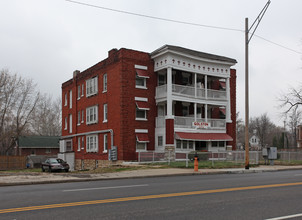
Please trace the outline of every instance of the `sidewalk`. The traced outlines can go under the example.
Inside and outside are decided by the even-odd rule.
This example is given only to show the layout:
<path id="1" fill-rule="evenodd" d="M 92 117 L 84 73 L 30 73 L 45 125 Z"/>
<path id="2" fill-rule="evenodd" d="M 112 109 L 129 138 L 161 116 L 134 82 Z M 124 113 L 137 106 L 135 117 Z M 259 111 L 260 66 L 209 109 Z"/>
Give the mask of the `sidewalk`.
<path id="1" fill-rule="evenodd" d="M 302 170 L 302 166 L 260 166 L 252 169 L 246 170 L 243 168 L 217 169 L 200 169 L 197 173 L 192 169 L 170 168 L 160 169 L 162 168 L 154 169 L 142 169 L 129 171 L 125 171 L 112 173 L 102 173 L 98 174 L 94 173 L 41 173 L 0 173 L 0 186 L 26 185 L 33 184 L 59 183 L 87 181 L 121 179 L 133 178 L 156 177 L 190 175 L 198 175 L 221 174 L 255 173 L 262 172 L 270 172 L 288 170 Z"/>

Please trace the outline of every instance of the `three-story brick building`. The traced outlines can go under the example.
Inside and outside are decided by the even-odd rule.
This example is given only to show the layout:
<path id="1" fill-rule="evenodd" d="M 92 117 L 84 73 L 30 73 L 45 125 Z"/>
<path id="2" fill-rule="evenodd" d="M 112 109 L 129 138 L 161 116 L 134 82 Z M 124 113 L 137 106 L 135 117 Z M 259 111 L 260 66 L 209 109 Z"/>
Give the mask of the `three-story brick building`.
<path id="1" fill-rule="evenodd" d="M 75 71 L 72 79 L 62 84 L 62 129 L 61 152 L 69 152 L 75 163 L 75 169 L 92 168 L 108 160 L 108 151 L 113 146 L 117 146 L 118 160 L 124 161 L 137 160 L 137 151 L 164 151 L 168 149 L 178 152 L 187 152 L 195 150 L 218 150 L 235 149 L 236 101 L 236 71 L 230 67 L 236 64 L 236 60 L 230 58 L 209 54 L 170 45 L 166 45 L 151 53 L 147 53 L 123 48 L 109 51 L 108 58 L 82 72 Z"/>

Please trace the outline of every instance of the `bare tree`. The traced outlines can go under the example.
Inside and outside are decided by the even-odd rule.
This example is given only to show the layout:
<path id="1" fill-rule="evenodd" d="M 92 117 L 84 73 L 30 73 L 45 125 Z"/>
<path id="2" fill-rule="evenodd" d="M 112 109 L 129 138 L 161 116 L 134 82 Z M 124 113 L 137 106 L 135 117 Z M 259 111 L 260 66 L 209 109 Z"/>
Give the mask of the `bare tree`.
<path id="1" fill-rule="evenodd" d="M 248 132 L 252 133 L 254 129 L 255 131 L 256 129 L 256 133 L 259 138 L 260 144 L 261 147 L 265 147 L 267 145 L 271 145 L 272 143 L 272 139 L 271 134 L 273 130 L 276 126 L 272 123 L 267 115 L 267 113 L 265 113 L 260 116 L 260 117 L 251 118 L 250 121 L 250 131 Z"/>
<path id="2" fill-rule="evenodd" d="M 296 132 L 297 126 L 301 123 L 302 117 L 302 112 L 298 110 L 298 107 L 296 106 L 287 114 L 288 116 L 287 125 L 289 129 L 289 142 L 291 146 L 295 147 L 297 146 L 296 137 Z"/>
<path id="3" fill-rule="evenodd" d="M 286 113 L 290 112 L 293 108 L 297 108 L 302 107 L 302 85 L 301 85 L 297 88 L 291 87 L 288 92 L 289 93 L 284 93 L 280 95 L 279 102 L 281 103 L 280 106 L 281 108 L 285 108 L 285 113 Z"/>
<path id="4" fill-rule="evenodd" d="M 32 115 L 32 120 L 31 124 L 32 130 L 35 134 L 39 135 L 50 136 L 60 136 L 61 134 L 61 98 L 59 98 L 55 100 L 53 100 L 51 96 L 44 94 L 40 99 Z"/>
<path id="5" fill-rule="evenodd" d="M 0 73 L 0 115 L 0 154 L 8 154 L 9 152 L 15 145 L 14 140 L 20 136 L 28 131 L 28 126 L 30 121 L 31 115 L 33 112 L 39 99 L 39 94 L 36 89 L 36 85 L 34 84 L 32 80 L 28 80 L 24 79 L 16 74 L 12 74 L 7 70 L 1 70 Z"/>

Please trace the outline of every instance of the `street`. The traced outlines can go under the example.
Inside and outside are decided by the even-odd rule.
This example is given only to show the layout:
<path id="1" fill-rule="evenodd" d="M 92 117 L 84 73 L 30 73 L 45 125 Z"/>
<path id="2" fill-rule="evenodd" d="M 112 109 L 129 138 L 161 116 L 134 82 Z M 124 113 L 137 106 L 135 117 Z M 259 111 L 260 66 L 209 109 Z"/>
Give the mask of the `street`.
<path id="1" fill-rule="evenodd" d="M 90 219 L 268 219 L 278 217 L 294 215 L 298 218 L 302 211 L 302 171 L 297 170 L 293 171 L 271 172 L 244 174 L 200 175 L 149 178 L 127 179 L 86 182 L 4 187 L 0 187 L 1 202 L 0 207 L 0 219 Z M 290 219 L 288 217 L 278 219 Z"/>

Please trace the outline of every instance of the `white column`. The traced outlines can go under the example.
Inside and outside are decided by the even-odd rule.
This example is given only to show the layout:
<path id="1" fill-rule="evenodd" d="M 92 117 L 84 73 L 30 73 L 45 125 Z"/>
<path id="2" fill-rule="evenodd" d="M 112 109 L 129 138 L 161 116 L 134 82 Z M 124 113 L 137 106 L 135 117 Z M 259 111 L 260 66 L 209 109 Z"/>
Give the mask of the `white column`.
<path id="1" fill-rule="evenodd" d="M 195 98 L 197 98 L 197 75 L 198 74 L 194 73 L 194 78 L 195 92 Z"/>
<path id="2" fill-rule="evenodd" d="M 208 104 L 205 104 L 205 122 L 208 122 L 208 112 L 207 114 L 208 110 Z"/>
<path id="3" fill-rule="evenodd" d="M 194 103 L 194 120 L 196 123 L 197 119 L 197 103 Z"/>
<path id="4" fill-rule="evenodd" d="M 230 78 L 227 78 L 226 81 L 226 96 L 227 100 L 226 113 L 226 122 L 229 123 L 233 121 L 231 121 L 231 117 L 230 102 L 231 102 L 230 97 Z"/>
<path id="5" fill-rule="evenodd" d="M 167 69 L 167 118 L 173 118 L 172 105 L 173 104 L 172 97 L 172 69 L 173 68 L 169 67 Z"/>
<path id="6" fill-rule="evenodd" d="M 204 84 L 205 92 L 205 99 L 207 99 L 208 93 L 207 88 L 208 90 L 207 85 L 207 75 L 205 75 L 205 86 Z"/>

